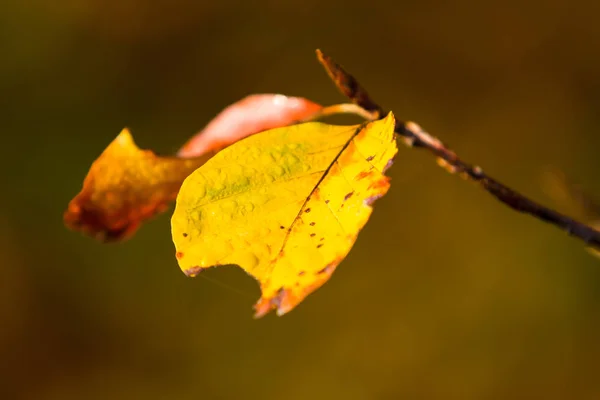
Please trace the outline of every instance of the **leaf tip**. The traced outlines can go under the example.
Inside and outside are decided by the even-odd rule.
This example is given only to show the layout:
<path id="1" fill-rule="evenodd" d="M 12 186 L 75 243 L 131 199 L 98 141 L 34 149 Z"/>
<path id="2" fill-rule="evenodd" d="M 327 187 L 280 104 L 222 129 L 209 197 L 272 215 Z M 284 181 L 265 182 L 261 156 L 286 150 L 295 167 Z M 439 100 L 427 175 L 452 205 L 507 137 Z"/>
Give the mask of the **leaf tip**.
<path id="1" fill-rule="evenodd" d="M 63 222 L 68 229 L 91 237 L 103 243 L 110 243 L 121 242 L 130 239 L 137 230 L 140 224 L 136 222 L 132 222 L 122 225 L 115 226 L 110 224 L 105 220 L 105 216 L 101 210 L 91 207 L 90 200 L 81 194 L 77 196 L 69 203 L 67 210 L 63 213 Z"/>
<path id="2" fill-rule="evenodd" d="M 128 127 L 124 127 L 120 132 L 115 139 L 115 143 L 116 142 L 120 145 L 124 146 L 125 145 L 133 145 L 137 147 L 134 142 L 132 134 L 129 128 Z"/>
<path id="3" fill-rule="evenodd" d="M 196 277 L 203 269 L 202 267 L 198 266 L 193 266 L 195 267 L 188 268 L 183 270 L 183 273 L 188 277 Z M 179 259 L 181 257 L 177 257 L 177 253 L 175 257 Z"/>
<path id="4" fill-rule="evenodd" d="M 386 120 L 386 123 L 390 123 L 395 124 L 396 119 L 395 116 L 392 111 L 389 111 L 386 115 L 384 119 L 385 122 Z"/>

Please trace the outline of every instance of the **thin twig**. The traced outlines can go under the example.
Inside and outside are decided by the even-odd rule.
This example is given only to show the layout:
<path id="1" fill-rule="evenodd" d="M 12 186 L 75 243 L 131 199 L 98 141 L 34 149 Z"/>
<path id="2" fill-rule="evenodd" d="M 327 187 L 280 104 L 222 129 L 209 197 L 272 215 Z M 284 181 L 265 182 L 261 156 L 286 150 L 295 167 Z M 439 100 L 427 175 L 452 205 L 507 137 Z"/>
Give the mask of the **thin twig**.
<path id="1" fill-rule="evenodd" d="M 403 138 L 408 146 L 425 148 L 438 158 L 438 163 L 452 173 L 456 173 L 478 184 L 502 203 L 519 212 L 531 215 L 537 218 L 560 228 L 572 236 L 584 241 L 588 245 L 600 250 L 600 232 L 591 227 L 536 202 L 508 187 L 491 177 L 485 174 L 481 168 L 463 161 L 450 149 L 439 140 L 426 132 L 414 122 L 406 122 L 396 121 L 395 133 Z M 372 100 L 366 91 L 353 76 L 348 73 L 338 64 L 319 50 L 317 50 L 317 57 L 339 90 L 354 103 L 381 117 L 387 114 L 384 109 Z"/>

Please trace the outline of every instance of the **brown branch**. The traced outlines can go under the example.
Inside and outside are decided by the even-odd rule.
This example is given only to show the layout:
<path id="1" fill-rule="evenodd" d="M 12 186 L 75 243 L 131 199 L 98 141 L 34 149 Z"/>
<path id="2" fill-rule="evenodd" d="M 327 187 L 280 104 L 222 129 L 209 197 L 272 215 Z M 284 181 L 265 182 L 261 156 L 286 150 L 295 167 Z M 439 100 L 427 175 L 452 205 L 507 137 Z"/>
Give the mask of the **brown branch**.
<path id="1" fill-rule="evenodd" d="M 441 141 L 422 130 L 420 126 L 413 122 L 406 122 L 397 121 L 395 131 L 404 141 L 408 146 L 421 147 L 427 149 L 437 157 L 438 163 L 452 173 L 456 173 L 478 184 L 502 203 L 519 212 L 531 215 L 537 218 L 560 228 L 572 236 L 584 241 L 588 245 L 600 250 L 600 232 L 587 225 L 533 201 L 484 173 L 480 167 L 464 162 L 450 149 L 444 145 Z M 338 64 L 319 50 L 317 50 L 317 57 L 339 90 L 353 102 L 380 117 L 387 114 L 384 109 L 372 100 L 366 91 L 353 76 L 348 73 Z"/>

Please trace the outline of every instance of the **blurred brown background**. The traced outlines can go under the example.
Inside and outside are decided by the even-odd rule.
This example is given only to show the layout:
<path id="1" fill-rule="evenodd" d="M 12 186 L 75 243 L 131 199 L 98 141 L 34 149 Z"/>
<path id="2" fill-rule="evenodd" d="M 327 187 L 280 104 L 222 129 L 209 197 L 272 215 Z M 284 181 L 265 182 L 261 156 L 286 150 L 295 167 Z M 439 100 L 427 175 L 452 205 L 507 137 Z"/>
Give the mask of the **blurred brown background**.
<path id="1" fill-rule="evenodd" d="M 327 104 L 343 101 L 315 60 L 314 48 L 322 48 L 356 75 L 378 101 L 402 118 L 416 121 L 496 177 L 544 203 L 553 204 L 542 188 L 542 172 L 550 165 L 560 169 L 593 193 L 599 193 L 600 105 L 600 5 L 592 1 L 276 1 L 31 1 L 5 0 L 0 13 L 0 127 L 2 135 L 0 218 L 0 397 L 8 399 L 334 399 L 504 399 L 509 398 L 600 399 L 600 262 L 560 231 L 502 206 L 476 187 L 442 171 L 428 154 L 402 147 L 391 173 L 394 181 L 350 255 L 328 283 L 287 316 L 253 321 L 251 306 L 259 295 L 257 284 L 240 270 L 227 268 L 206 272 L 207 278 L 186 279 L 177 266 L 170 237 L 168 213 L 150 222 L 128 243 L 105 246 L 63 228 L 61 215 L 69 200 L 79 189 L 89 165 L 124 126 L 129 126 L 141 146 L 171 153 L 226 105 L 250 93 L 275 92 L 306 97 Z"/>

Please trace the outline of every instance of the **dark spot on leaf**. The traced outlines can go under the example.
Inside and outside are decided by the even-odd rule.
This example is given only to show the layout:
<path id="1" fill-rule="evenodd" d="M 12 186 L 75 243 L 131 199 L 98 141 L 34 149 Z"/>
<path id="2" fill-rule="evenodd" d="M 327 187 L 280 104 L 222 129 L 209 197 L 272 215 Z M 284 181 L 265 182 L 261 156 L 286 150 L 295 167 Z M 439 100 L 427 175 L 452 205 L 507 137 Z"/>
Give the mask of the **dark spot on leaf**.
<path id="1" fill-rule="evenodd" d="M 305 271 L 300 271 L 298 274 L 298 276 L 303 276 L 305 273 Z"/>
<path id="2" fill-rule="evenodd" d="M 179 251 L 177 252 L 176 253 L 176 258 L 179 259 L 183 258 L 184 254 L 184 253 Z"/>
<path id="3" fill-rule="evenodd" d="M 369 171 L 361 171 L 356 177 L 357 180 L 363 179 L 371 175 L 371 172 Z"/>
<path id="4" fill-rule="evenodd" d="M 183 237 L 188 237 L 188 234 L 187 233 L 183 233 Z"/>
<path id="5" fill-rule="evenodd" d="M 328 204 L 330 201 L 331 200 L 325 200 L 325 204 Z"/>
<path id="6" fill-rule="evenodd" d="M 333 272 L 333 264 L 330 264 L 325 267 L 317 272 L 317 276 L 318 275 L 325 273 L 330 274 Z"/>
<path id="7" fill-rule="evenodd" d="M 313 193 L 312 197 L 316 200 L 319 200 L 320 198 L 320 189 L 317 187 Z"/>
<path id="8" fill-rule="evenodd" d="M 378 192 L 382 192 L 386 191 L 389 187 L 389 178 L 385 176 L 384 177 L 374 182 L 369 185 L 369 189 L 371 189 Z"/>
<path id="9" fill-rule="evenodd" d="M 312 223 L 311 221 L 309 225 L 311 226 L 315 226 L 315 222 L 313 221 Z"/>
<path id="10" fill-rule="evenodd" d="M 306 208 L 308 209 L 304 209 L 306 210 L 303 212 L 308 213 L 311 211 L 311 208 Z"/>
<path id="11" fill-rule="evenodd" d="M 366 160 L 368 161 L 372 161 L 374 158 L 373 154 L 372 156 L 367 157 Z"/>
<path id="12" fill-rule="evenodd" d="M 345 201 L 352 197 L 352 196 L 354 193 L 355 192 L 351 192 L 347 194 L 346 194 L 344 198 Z"/>
<path id="13" fill-rule="evenodd" d="M 322 237 L 321 236 L 320 241 L 323 241 L 324 239 L 324 237 Z"/>
<path id="14" fill-rule="evenodd" d="M 317 235 L 315 233 L 311 233 L 310 236 L 311 237 L 313 237 Z"/>
<path id="15" fill-rule="evenodd" d="M 285 229 L 285 227 L 284 226 L 280 226 L 280 229 Z"/>
<path id="16" fill-rule="evenodd" d="M 323 243 L 319 244 L 316 246 L 317 249 L 322 247 L 323 245 Z"/>

